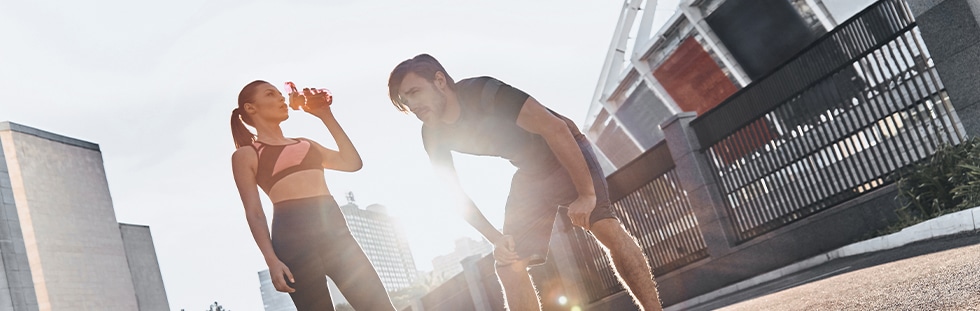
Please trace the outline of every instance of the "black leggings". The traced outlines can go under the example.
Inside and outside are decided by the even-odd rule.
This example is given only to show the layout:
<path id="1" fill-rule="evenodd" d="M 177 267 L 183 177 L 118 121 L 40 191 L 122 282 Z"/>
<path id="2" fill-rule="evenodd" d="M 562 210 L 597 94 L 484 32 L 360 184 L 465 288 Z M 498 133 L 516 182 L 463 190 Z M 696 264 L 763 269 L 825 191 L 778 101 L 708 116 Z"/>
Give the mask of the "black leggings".
<path id="1" fill-rule="evenodd" d="M 287 200 L 274 204 L 274 212 L 271 235 L 273 247 L 276 255 L 291 271 L 296 282 L 289 285 L 297 291 L 290 294 L 298 311 L 311 310 L 334 310 L 330 296 L 325 276 L 330 276 L 355 310 L 394 310 L 380 279 L 377 273 L 364 253 L 352 236 L 339 207 L 332 196 L 319 196 L 307 198 Z"/>

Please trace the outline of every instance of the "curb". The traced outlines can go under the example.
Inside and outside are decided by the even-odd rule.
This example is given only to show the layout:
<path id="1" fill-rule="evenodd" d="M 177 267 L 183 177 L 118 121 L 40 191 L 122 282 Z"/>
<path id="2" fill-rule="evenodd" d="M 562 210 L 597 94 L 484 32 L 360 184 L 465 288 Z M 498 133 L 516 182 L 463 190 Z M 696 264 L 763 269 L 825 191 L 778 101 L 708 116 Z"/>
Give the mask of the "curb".
<path id="1" fill-rule="evenodd" d="M 823 254 L 812 257 L 719 289 L 675 304 L 663 309 L 667 311 L 675 311 L 688 309 L 730 294 L 798 272 L 811 268 L 836 259 L 897 248 L 912 243 L 952 235 L 963 232 L 980 230 L 980 206 L 954 213 L 940 216 L 903 229 L 898 232 L 847 245 Z"/>

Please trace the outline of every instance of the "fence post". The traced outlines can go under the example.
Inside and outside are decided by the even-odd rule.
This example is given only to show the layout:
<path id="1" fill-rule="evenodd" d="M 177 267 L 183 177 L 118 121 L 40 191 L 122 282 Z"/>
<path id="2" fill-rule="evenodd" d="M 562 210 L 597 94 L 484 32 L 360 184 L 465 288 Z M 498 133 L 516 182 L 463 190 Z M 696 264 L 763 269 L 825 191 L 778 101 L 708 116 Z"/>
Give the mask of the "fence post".
<path id="1" fill-rule="evenodd" d="M 485 296 L 486 291 L 483 286 L 482 277 L 478 264 L 483 257 L 482 255 L 472 255 L 461 260 L 460 263 L 463 268 L 463 272 L 474 306 L 474 310 L 483 311 L 487 311 L 492 310 L 488 300 Z"/>
<path id="2" fill-rule="evenodd" d="M 935 64 L 936 69 L 944 84 L 967 137 L 980 135 L 980 88 L 977 83 L 980 79 L 980 22 L 980 3 L 972 0 L 932 0 L 928 1 L 914 0 L 907 2 L 919 28 L 922 38 L 930 53 Z"/>
<path id="3" fill-rule="evenodd" d="M 700 151 L 701 147 L 696 135 L 689 124 L 697 115 L 693 112 L 682 112 L 669 118 L 660 125 L 675 165 L 675 169 L 682 188 L 686 192 L 706 245 L 710 257 L 717 258 L 731 252 L 732 246 L 736 240 L 734 231 L 722 197 L 710 166 L 705 155 Z"/>
<path id="4" fill-rule="evenodd" d="M 567 304 L 571 306 L 583 306 L 588 304 L 592 298 L 588 293 L 585 287 L 585 280 L 582 276 L 583 271 L 581 271 L 577 261 L 579 256 L 573 250 L 572 243 L 578 243 L 572 240 L 572 234 L 571 230 L 578 230 L 570 225 L 570 221 L 564 221 L 559 219 L 555 222 L 551 240 L 549 260 L 554 260 L 557 272 L 565 292 L 565 296 L 568 300 Z M 563 213 L 559 213 L 558 217 L 568 217 Z"/>

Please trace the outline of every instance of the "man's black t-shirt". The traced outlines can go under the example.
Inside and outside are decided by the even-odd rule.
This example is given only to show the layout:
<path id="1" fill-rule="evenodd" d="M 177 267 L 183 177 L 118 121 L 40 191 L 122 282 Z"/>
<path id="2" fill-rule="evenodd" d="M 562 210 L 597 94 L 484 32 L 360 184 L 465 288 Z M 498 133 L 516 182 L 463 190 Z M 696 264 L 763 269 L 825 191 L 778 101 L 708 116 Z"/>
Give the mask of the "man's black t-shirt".
<path id="1" fill-rule="evenodd" d="M 517 125 L 517 118 L 529 95 L 520 90 L 491 77 L 478 77 L 457 81 L 455 88 L 460 107 L 460 117 L 452 124 L 422 125 L 424 147 L 432 159 L 437 162 L 447 161 L 446 156 L 452 151 L 476 155 L 495 156 L 510 160 L 517 167 L 523 169 L 535 169 L 543 166 L 553 166 L 557 164 L 557 160 L 542 136 L 527 131 Z M 572 121 L 552 111 L 552 113 L 565 121 L 573 135 L 581 135 Z"/>

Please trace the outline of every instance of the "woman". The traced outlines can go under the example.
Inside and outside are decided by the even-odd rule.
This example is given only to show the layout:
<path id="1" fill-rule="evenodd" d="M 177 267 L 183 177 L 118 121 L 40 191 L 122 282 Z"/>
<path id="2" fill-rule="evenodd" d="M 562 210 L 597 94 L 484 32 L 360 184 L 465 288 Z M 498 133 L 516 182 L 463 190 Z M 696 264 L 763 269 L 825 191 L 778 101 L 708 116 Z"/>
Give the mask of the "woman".
<path id="1" fill-rule="evenodd" d="M 279 124 L 288 118 L 289 111 L 285 98 L 276 87 L 264 81 L 254 81 L 244 87 L 238 96 L 238 107 L 232 111 L 231 128 L 237 150 L 232 154 L 232 168 L 251 232 L 268 266 L 272 282 L 278 291 L 289 292 L 298 310 L 333 310 L 325 275 L 334 280 L 350 304 L 357 310 L 394 310 L 377 273 L 362 250 L 352 236 L 337 203 L 331 195 L 324 178 L 323 169 L 353 172 L 362 168 L 361 157 L 331 112 L 329 94 L 314 90 L 304 90 L 305 95 L 290 93 L 290 102 L 300 103 L 303 110 L 321 119 L 336 142 L 339 150 L 328 149 L 307 138 L 285 138 Z M 256 186 L 261 187 L 273 203 L 274 209 L 271 238 Z M 253 135 L 244 124 L 254 127 L 257 135 Z"/>

